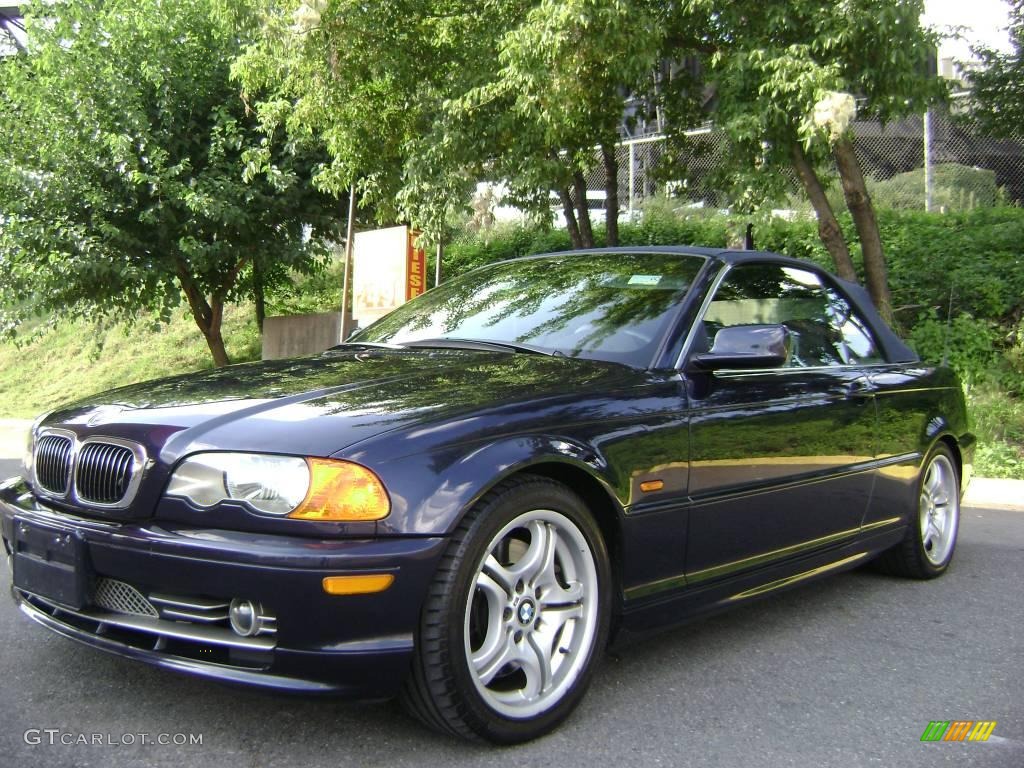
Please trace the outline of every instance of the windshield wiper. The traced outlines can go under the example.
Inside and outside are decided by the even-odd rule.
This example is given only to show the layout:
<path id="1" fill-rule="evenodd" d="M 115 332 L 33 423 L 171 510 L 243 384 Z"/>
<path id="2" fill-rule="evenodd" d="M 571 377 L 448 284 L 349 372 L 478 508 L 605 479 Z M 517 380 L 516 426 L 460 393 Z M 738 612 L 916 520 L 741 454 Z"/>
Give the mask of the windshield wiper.
<path id="1" fill-rule="evenodd" d="M 389 343 L 357 342 L 343 342 L 327 349 L 325 352 L 339 351 L 343 351 L 347 349 L 357 349 L 361 348 L 368 349 L 376 349 L 399 350 L 404 349 L 405 345 Z"/>
<path id="2" fill-rule="evenodd" d="M 513 353 L 526 353 L 550 356 L 564 356 L 560 351 L 545 349 L 531 345 L 514 342 L 467 339 L 447 338 L 424 339 L 405 342 L 404 346 L 410 348 L 442 348 L 487 351 L 503 351 Z"/>

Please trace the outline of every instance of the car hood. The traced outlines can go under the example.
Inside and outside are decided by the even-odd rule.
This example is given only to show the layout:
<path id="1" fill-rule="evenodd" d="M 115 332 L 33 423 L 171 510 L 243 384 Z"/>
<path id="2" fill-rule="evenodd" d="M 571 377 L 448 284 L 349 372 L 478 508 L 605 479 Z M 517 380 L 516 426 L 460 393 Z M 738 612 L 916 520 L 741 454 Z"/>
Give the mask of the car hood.
<path id="1" fill-rule="evenodd" d="M 118 436 L 136 440 L 166 463 L 198 450 L 239 450 L 327 456 L 388 430 L 459 418 L 474 410 L 551 397 L 578 397 L 589 391 L 603 391 L 631 373 L 631 369 L 608 362 L 536 355 L 439 350 L 376 350 L 369 352 L 331 352 L 319 357 L 245 364 L 132 385 L 97 395 L 51 413 L 43 424 L 69 428 L 83 438 L 92 435 Z"/>

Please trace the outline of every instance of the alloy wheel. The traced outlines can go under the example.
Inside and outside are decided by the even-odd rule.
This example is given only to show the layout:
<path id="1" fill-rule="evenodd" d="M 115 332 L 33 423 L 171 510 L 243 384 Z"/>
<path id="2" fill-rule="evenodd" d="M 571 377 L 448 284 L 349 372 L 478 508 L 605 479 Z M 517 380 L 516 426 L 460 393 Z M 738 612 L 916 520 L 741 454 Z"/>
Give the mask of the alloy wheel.
<path id="1" fill-rule="evenodd" d="M 925 555 L 929 562 L 936 566 L 942 565 L 948 558 L 955 542 L 959 518 L 959 503 L 956 473 L 947 457 L 940 454 L 934 457 L 927 470 L 921 488 L 919 512 L 919 520 L 921 528 L 921 540 Z"/>
<path id="2" fill-rule="evenodd" d="M 516 719 L 531 718 L 555 705 L 572 685 L 590 658 L 598 621 L 598 576 L 594 557 L 581 530 L 565 516 L 552 510 L 538 509 L 521 514 L 506 525 L 492 538 L 476 571 L 472 592 L 466 606 L 464 625 L 465 651 L 474 685 L 487 705 L 505 717 Z"/>

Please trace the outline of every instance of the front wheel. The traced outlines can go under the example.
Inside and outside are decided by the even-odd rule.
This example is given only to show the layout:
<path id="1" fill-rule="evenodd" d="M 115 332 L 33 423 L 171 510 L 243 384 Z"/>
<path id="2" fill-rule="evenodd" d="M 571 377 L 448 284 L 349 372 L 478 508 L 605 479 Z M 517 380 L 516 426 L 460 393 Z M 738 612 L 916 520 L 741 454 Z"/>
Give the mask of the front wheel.
<path id="1" fill-rule="evenodd" d="M 904 540 L 882 556 L 881 561 L 887 570 L 897 575 L 921 579 L 934 578 L 944 573 L 952 559 L 959 529 L 960 511 L 960 482 L 955 460 L 949 448 L 940 443 L 929 456 L 918 479 L 917 508 L 911 518 L 911 524 Z"/>
<path id="2" fill-rule="evenodd" d="M 500 743 L 520 743 L 544 734 L 563 721 L 581 699 L 607 638 L 610 612 L 610 579 L 607 552 L 600 531 L 581 500 L 569 489 L 546 478 L 522 476 L 501 484 L 471 510 L 455 533 L 430 590 L 423 611 L 413 669 L 403 697 L 408 708 L 428 725 L 464 736 Z"/>

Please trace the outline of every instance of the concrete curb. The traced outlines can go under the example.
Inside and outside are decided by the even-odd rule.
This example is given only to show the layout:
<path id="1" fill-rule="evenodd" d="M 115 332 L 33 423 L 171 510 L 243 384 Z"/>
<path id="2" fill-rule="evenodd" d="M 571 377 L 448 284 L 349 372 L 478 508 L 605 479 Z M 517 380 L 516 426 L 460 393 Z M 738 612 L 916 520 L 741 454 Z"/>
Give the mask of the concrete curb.
<path id="1" fill-rule="evenodd" d="M 964 506 L 1024 512 L 1024 480 L 974 478 L 969 485 L 963 502 Z"/>

